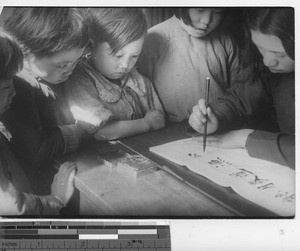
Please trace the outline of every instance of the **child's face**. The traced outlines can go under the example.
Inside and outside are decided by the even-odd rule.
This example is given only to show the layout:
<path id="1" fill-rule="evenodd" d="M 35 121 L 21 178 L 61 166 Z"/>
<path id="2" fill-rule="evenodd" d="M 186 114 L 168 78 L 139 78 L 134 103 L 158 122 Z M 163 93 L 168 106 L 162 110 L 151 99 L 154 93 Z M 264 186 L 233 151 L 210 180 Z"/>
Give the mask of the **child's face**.
<path id="1" fill-rule="evenodd" d="M 123 77 L 130 72 L 136 63 L 141 52 L 144 40 L 144 36 L 139 39 L 126 45 L 114 55 L 111 52 L 111 48 L 107 42 L 104 42 L 96 44 L 92 47 L 92 60 L 94 65 L 98 71 L 106 77 L 112 79 L 119 79 Z"/>
<path id="2" fill-rule="evenodd" d="M 3 79 L 1 80 L 0 81 L 0 115 L 4 113 L 9 107 L 12 102 L 12 99 L 15 95 L 15 90 L 12 81 L 12 79 Z"/>
<path id="3" fill-rule="evenodd" d="M 257 47 L 263 57 L 263 61 L 265 65 L 269 68 L 271 72 L 276 73 L 287 73 L 295 71 L 295 62 L 287 55 L 280 39 L 273 35 L 267 35 L 262 33 L 258 31 L 251 30 L 252 41 Z"/>
<path id="4" fill-rule="evenodd" d="M 189 16 L 195 32 L 196 36 L 200 38 L 205 36 L 214 30 L 220 23 L 223 17 L 223 9 L 221 8 L 190 8 L 189 11 Z"/>
<path id="5" fill-rule="evenodd" d="M 51 56 L 47 56 L 39 58 L 35 57 L 33 54 L 29 54 L 29 55 L 25 60 L 28 62 L 29 66 L 34 73 L 41 78 L 46 81 L 53 84 L 57 84 L 62 82 L 68 79 L 68 78 L 72 73 L 78 61 L 81 57 L 85 48 L 79 49 L 81 48 L 73 48 L 75 49 L 61 51 Z"/>

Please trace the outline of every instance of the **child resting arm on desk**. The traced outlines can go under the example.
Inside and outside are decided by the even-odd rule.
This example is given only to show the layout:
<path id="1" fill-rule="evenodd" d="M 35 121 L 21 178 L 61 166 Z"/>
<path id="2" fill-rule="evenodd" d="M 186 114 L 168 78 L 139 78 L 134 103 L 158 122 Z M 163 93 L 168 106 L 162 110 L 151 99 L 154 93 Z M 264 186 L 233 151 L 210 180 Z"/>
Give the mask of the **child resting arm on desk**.
<path id="1" fill-rule="evenodd" d="M 273 131 L 246 129 L 235 130 L 220 136 L 207 137 L 207 145 L 225 148 L 246 148 L 250 156 L 268 160 L 284 165 L 295 168 L 295 85 L 294 72 L 295 68 L 294 53 L 294 10 L 291 8 L 252 8 L 246 11 L 246 17 L 247 29 L 251 34 L 252 41 L 259 51 L 263 58 L 264 65 L 269 68 L 268 77 L 262 76 L 260 80 L 253 84 L 247 83 L 235 86 L 230 93 L 208 108 L 204 104 L 204 100 L 200 100 L 198 105 L 195 106 L 189 120 L 190 125 L 198 132 L 203 132 L 204 125 L 206 120 L 205 114 L 208 114 L 208 121 L 207 132 L 211 133 L 229 128 L 236 129 L 251 119 L 268 117 L 271 121 L 275 118 L 272 123 L 277 126 L 277 130 Z"/>
<path id="2" fill-rule="evenodd" d="M 53 174 L 53 162 L 55 158 L 78 149 L 80 144 L 86 135 L 82 128 L 74 124 L 75 121 L 64 99 L 60 93 L 60 83 L 66 80 L 73 71 L 89 40 L 88 26 L 85 18 L 81 16 L 77 8 L 40 8 L 34 7 L 32 8 L 15 8 L 4 24 L 5 30 L 16 39 L 24 55 L 23 63 L 24 67 L 13 82 L 16 94 L 10 108 L 1 115 L 1 120 L 12 136 L 11 148 L 17 158 L 24 168 L 36 191 L 40 193 L 42 189 L 48 194 L 50 178 Z"/>
<path id="3" fill-rule="evenodd" d="M 74 180 L 76 168 L 76 164 L 70 163 L 66 163 L 62 165 L 57 173 L 51 186 L 51 195 L 43 196 L 32 194 L 31 186 L 27 177 L 24 171 L 14 156 L 10 149 L 9 143 L 6 137 L 0 131 L 0 216 L 9 215 L 18 215 L 22 214 L 33 215 L 48 215 L 59 214 L 59 210 L 67 204 L 73 194 L 74 188 Z M 15 95 L 15 90 L 13 84 L 13 78 L 16 72 L 22 68 L 23 62 L 23 58 L 22 53 L 16 42 L 10 36 L 0 29 L 0 115 L 10 108 L 12 100 Z"/>
<path id="4" fill-rule="evenodd" d="M 164 127 L 165 121 L 163 109 L 156 93 L 150 81 L 139 73 L 134 67 L 141 51 L 147 29 L 147 24 L 142 11 L 136 8 L 90 8 L 87 13 L 91 18 L 91 35 L 90 54 L 78 64 L 72 75 L 65 83 L 65 93 L 74 116 L 77 120 L 83 122 L 89 122 L 94 128 L 92 129 L 93 135 L 96 140 L 110 140 L 125 137 L 158 129 Z"/>

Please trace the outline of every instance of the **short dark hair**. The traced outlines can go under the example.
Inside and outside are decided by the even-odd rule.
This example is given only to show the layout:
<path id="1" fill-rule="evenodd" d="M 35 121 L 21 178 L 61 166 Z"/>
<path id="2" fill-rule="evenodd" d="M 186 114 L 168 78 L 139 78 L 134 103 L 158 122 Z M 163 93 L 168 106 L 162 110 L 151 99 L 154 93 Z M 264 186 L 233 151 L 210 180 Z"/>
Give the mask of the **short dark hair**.
<path id="1" fill-rule="evenodd" d="M 279 7 L 263 8 L 250 8 L 246 10 L 246 14 L 245 16 L 246 20 L 246 24 L 250 30 L 257 30 L 264 34 L 270 35 L 274 35 L 280 39 L 287 54 L 291 59 L 295 60 L 295 49 L 294 45 L 295 41 L 294 22 L 294 9 L 290 7 Z"/>
<path id="2" fill-rule="evenodd" d="M 24 55 L 31 53 L 37 57 L 50 56 L 63 50 L 66 50 L 74 48 L 84 48 L 89 40 L 89 36 L 88 25 L 85 18 L 80 13 L 78 9 L 74 8 L 53 8 L 45 7 L 43 8 L 16 8 L 5 22 L 4 27 L 9 32 L 16 38 L 22 50 Z"/>
<path id="3" fill-rule="evenodd" d="M 13 77 L 16 73 L 22 69 L 23 65 L 23 55 L 21 50 L 16 41 L 6 32 L 2 29 L 0 27 L 0 79 L 9 79 Z"/>
<path id="4" fill-rule="evenodd" d="M 174 11 L 175 16 L 179 19 L 183 19 L 181 20 L 187 25 L 192 25 L 191 20 L 189 14 L 189 9 L 191 8 L 175 8 Z"/>
<path id="5" fill-rule="evenodd" d="M 147 30 L 147 24 L 146 19 L 141 9 L 137 8 L 90 8 L 89 11 L 91 26 L 91 36 L 93 40 L 97 43 L 102 42 L 107 42 L 110 46 L 112 50 L 112 54 L 115 54 L 121 49 L 128 44 L 137 40 L 146 34 Z"/>
<path id="6" fill-rule="evenodd" d="M 174 13 L 177 18 L 182 20 L 186 25 L 193 26 L 190 17 L 189 13 L 189 9 L 191 9 L 194 7 L 189 8 L 185 7 L 181 8 L 181 7 L 179 8 L 174 8 Z M 224 9 L 224 17 L 227 12 L 225 8 L 219 7 L 222 9 Z M 206 8 L 205 6 L 204 8 Z"/>

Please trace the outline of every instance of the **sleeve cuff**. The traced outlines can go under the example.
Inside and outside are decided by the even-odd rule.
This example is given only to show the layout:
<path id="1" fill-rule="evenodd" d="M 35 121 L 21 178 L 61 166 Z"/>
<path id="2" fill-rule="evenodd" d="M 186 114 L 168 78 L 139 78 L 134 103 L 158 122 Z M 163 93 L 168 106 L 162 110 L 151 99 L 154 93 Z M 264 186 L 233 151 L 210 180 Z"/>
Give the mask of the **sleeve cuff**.
<path id="1" fill-rule="evenodd" d="M 48 195 L 46 196 L 40 196 L 40 200 L 41 200 L 43 206 L 42 215 L 58 215 L 60 210 L 61 209 L 65 207 L 65 204 L 57 197 L 52 195 Z"/>
<path id="2" fill-rule="evenodd" d="M 62 199 L 57 196 L 52 195 L 54 196 L 52 197 L 55 197 L 60 203 L 62 207 L 60 208 L 66 207 L 66 205 L 62 200 Z"/>
<path id="3" fill-rule="evenodd" d="M 75 125 L 66 125 L 62 126 L 58 126 L 61 132 L 64 139 L 65 145 L 64 154 L 66 153 L 73 152 L 77 150 L 80 144 L 85 133 L 85 131 L 79 127 Z"/>
<path id="4" fill-rule="evenodd" d="M 294 135 L 290 135 L 279 133 L 275 133 L 257 130 L 249 135 L 246 142 L 246 149 L 249 155 L 252 157 L 258 158 L 274 162 L 283 165 L 288 166 L 294 169 L 295 165 L 295 139 Z"/>

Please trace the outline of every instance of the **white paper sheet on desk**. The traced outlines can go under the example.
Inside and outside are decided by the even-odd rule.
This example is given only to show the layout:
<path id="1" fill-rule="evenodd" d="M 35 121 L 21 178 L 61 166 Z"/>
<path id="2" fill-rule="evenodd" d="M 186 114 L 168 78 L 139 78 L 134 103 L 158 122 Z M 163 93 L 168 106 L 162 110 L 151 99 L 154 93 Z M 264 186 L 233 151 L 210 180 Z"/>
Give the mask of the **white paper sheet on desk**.
<path id="1" fill-rule="evenodd" d="M 237 193 L 251 201 L 281 216 L 294 216 L 295 212 L 295 171 L 287 167 L 270 162 L 250 157 L 245 149 L 223 149 L 208 147 L 203 154 L 202 145 L 198 143 L 198 137 L 186 139 L 172 142 L 150 148 L 150 151 L 176 163 L 179 165 L 186 166 L 192 171 L 206 177 L 219 185 L 226 187 L 230 187 Z"/>

